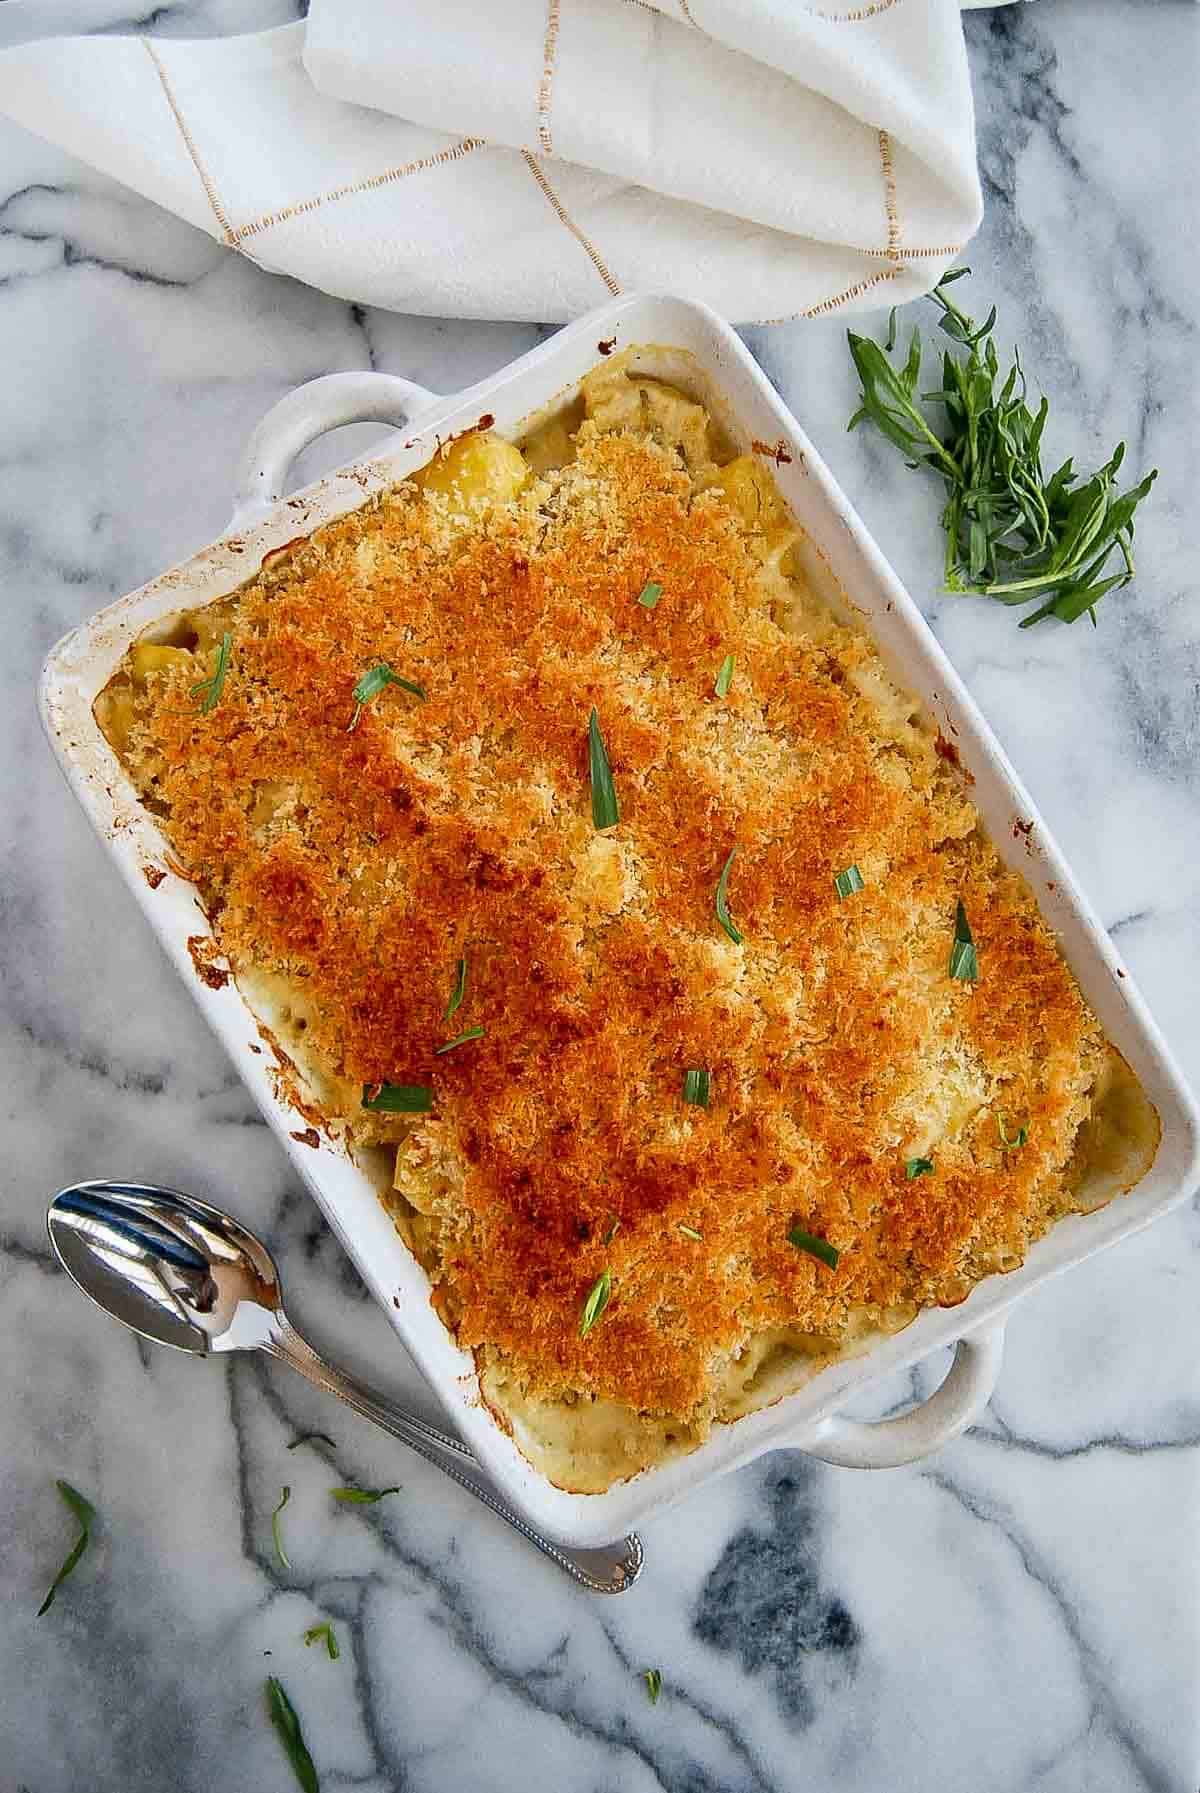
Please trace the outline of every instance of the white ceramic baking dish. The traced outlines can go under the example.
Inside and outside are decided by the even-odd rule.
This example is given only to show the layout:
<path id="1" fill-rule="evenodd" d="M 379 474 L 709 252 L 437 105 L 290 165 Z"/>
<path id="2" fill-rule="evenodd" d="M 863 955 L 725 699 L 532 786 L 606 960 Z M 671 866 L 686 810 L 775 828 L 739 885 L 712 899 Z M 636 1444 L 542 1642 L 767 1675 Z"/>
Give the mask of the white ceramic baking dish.
<path id="1" fill-rule="evenodd" d="M 629 296 L 603 306 L 487 381 L 442 398 L 404 380 L 378 374 L 334 375 L 303 386 L 275 406 L 254 435 L 241 468 L 234 517 L 223 539 L 108 608 L 57 644 L 46 665 L 40 694 L 44 723 L 70 785 L 303 1179 L 454 1422 L 512 1504 L 552 1537 L 581 1546 L 613 1539 L 709 1480 L 765 1452 L 787 1446 L 850 1467 L 884 1467 L 927 1454 L 969 1425 L 985 1405 L 998 1373 L 1006 1313 L 1026 1290 L 1151 1222 L 1184 1198 L 1200 1175 L 1200 1116 L 1146 1008 L 1005 756 L 917 610 L 808 440 L 732 330 L 704 307 L 663 296 Z M 1091 1215 L 1069 1218 L 1034 1247 L 1022 1269 L 986 1280 L 956 1310 L 931 1310 L 860 1358 L 835 1364 L 773 1406 L 714 1430 L 703 1447 L 596 1496 L 558 1490 L 528 1464 L 480 1400 L 472 1358 L 459 1349 L 430 1306 L 428 1279 L 399 1237 L 368 1180 L 337 1145 L 297 1143 L 297 1114 L 278 1100 L 254 1016 L 233 984 L 215 990 L 198 981 L 187 940 L 207 931 L 191 885 L 170 873 L 152 886 L 145 870 L 169 865 L 163 835 L 142 807 L 92 716 L 92 703 L 135 636 L 167 615 L 227 595 L 254 574 L 264 554 L 361 504 L 367 495 L 424 463 L 440 441 L 490 414 L 500 434 L 517 435 L 523 422 L 566 396 L 600 357 L 599 343 L 672 345 L 694 357 L 693 379 L 742 447 L 780 444 L 774 475 L 800 523 L 836 581 L 862 613 L 900 683 L 922 698 L 975 780 L 973 796 L 1002 855 L 1027 877 L 1088 999 L 1158 1111 L 1164 1131 L 1154 1164 L 1133 1190 Z M 281 498 L 287 471 L 299 450 L 328 428 L 366 419 L 403 426 L 382 456 L 340 470 L 290 498 Z M 958 1345 L 950 1375 L 930 1401 L 874 1426 L 849 1421 L 838 1411 L 858 1390 L 946 1345 Z"/>

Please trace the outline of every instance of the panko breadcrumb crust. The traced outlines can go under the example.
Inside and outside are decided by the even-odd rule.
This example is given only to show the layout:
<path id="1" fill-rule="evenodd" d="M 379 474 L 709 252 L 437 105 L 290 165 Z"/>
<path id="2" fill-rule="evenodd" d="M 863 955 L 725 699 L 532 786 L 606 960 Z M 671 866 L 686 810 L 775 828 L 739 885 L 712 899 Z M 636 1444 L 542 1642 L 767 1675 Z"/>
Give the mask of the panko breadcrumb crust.
<path id="1" fill-rule="evenodd" d="M 263 571 L 228 606 L 234 646 L 220 703 L 201 716 L 181 669 L 152 676 L 129 738 L 128 760 L 208 902 L 230 965 L 282 973 L 303 1003 L 308 1045 L 331 1069 L 359 1137 L 401 1141 L 397 1184 L 409 1168 L 431 1218 L 436 1301 L 464 1345 L 499 1352 L 529 1392 L 592 1392 L 643 1410 L 695 1418 L 712 1407 L 713 1368 L 758 1331 L 782 1327 L 835 1344 L 853 1310 L 958 1301 L 987 1270 L 1010 1266 L 1069 1203 L 1064 1175 L 1104 1050 L 1102 1036 L 1021 879 L 1003 868 L 928 720 L 894 692 L 866 635 L 830 621 L 792 636 L 773 619 L 747 532 L 719 488 L 695 494 L 678 458 L 648 436 L 583 425 L 572 464 L 468 519 L 408 482 L 321 530 Z M 591 822 L 586 728 L 596 706 L 620 802 L 620 825 L 600 835 Z M 359 1087 L 384 1081 L 433 1086 L 434 1113 L 412 1120 L 361 1114 Z M 354 681 L 381 659 L 427 692 L 427 702 L 391 686 L 352 722 Z M 948 977 L 956 904 L 963 900 L 978 949 L 978 983 Z M 613 1295 L 601 1321 L 581 1340 L 578 1317 L 591 1286 L 607 1267 Z M 842 1255 L 835 1271 L 788 1243 L 794 1225 L 832 1241 Z M 718 874 L 735 846 L 728 899 L 743 945 L 723 932 L 713 908 Z M 681 1101 L 687 1068 L 711 1071 L 708 1110 Z M 833 877 L 855 863 L 866 888 L 840 902 Z M 445 1019 L 460 955 L 469 965 L 465 1002 Z M 731 652 L 737 665 L 727 697 L 713 693 L 718 667 Z M 476 1024 L 487 1034 L 440 1057 L 434 1049 Z M 1029 1133 L 1023 1148 L 1004 1149 L 999 1120 Z M 933 1172 L 910 1180 L 906 1159 L 929 1155 Z M 653 610 L 636 601 L 649 580 L 663 587 Z"/>

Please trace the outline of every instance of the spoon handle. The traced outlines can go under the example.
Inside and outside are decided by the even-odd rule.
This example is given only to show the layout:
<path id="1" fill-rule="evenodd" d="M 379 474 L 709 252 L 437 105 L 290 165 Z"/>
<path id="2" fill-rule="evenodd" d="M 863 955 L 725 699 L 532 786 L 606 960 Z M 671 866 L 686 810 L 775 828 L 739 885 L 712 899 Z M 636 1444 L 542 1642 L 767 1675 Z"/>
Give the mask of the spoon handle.
<path id="1" fill-rule="evenodd" d="M 326 1363 L 282 1314 L 278 1313 L 271 1336 L 260 1346 L 271 1356 L 289 1365 L 315 1386 L 342 1399 L 352 1409 L 404 1443 L 460 1485 L 590 1592 L 612 1594 L 627 1591 L 638 1578 L 644 1561 L 641 1540 L 633 1533 L 613 1546 L 572 1550 L 548 1540 L 508 1507 L 491 1491 L 475 1458 L 465 1445 L 406 1411 L 346 1373 Z"/>

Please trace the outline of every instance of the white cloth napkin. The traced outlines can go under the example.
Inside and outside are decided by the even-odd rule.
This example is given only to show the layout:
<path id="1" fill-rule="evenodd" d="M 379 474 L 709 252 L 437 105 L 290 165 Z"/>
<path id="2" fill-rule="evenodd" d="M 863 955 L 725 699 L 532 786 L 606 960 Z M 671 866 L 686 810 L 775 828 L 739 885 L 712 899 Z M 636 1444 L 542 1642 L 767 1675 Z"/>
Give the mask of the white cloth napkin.
<path id="1" fill-rule="evenodd" d="M 904 301 L 929 288 L 977 227 L 981 214 L 970 91 L 957 0 L 501 0 L 441 0 L 431 9 L 403 0 L 314 0 L 307 22 L 244 37 L 188 41 L 104 36 L 31 42 L 0 52 L 0 109 L 265 266 L 352 300 L 423 314 L 560 321 L 623 289 L 663 288 L 700 298 L 739 321 L 764 320 Z"/>

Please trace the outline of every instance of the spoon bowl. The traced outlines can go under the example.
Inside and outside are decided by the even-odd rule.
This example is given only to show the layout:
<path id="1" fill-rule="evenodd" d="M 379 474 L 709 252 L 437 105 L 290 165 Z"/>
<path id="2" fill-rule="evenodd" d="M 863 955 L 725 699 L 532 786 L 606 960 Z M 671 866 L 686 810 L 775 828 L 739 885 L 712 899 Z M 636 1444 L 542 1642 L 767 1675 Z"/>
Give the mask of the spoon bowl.
<path id="1" fill-rule="evenodd" d="M 54 1198 L 47 1215 L 48 1234 L 59 1261 L 84 1294 L 146 1339 L 198 1354 L 256 1346 L 282 1307 L 277 1267 L 265 1246 L 236 1220 L 183 1193 L 135 1183 L 92 1182 L 67 1189 Z"/>
<path id="2" fill-rule="evenodd" d="M 47 1213 L 47 1231 L 56 1256 L 77 1287 L 101 1308 L 147 1339 L 202 1356 L 215 1352 L 258 1349 L 287 1364 L 319 1388 L 337 1396 L 446 1473 L 591 1592 L 625 1592 L 637 1579 L 644 1561 L 640 1540 L 632 1534 L 610 1548 L 570 1549 L 544 1537 L 501 1501 L 469 1448 L 322 1359 L 292 1325 L 284 1310 L 278 1269 L 264 1243 L 232 1217 L 185 1193 L 151 1185 L 101 1180 L 73 1185 L 56 1195 Z"/>

